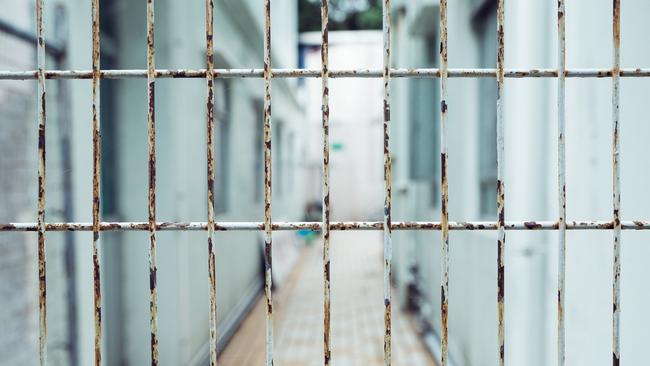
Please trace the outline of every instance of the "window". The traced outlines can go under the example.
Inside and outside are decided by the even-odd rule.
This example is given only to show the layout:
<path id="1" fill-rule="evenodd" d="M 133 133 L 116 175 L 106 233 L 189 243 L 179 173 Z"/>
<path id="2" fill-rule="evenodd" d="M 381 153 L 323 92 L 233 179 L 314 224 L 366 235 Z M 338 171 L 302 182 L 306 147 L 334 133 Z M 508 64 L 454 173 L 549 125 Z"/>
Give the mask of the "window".
<path id="1" fill-rule="evenodd" d="M 217 79 L 214 84 L 215 100 L 215 108 L 214 112 L 216 127 L 216 136 L 215 140 L 216 146 L 216 162 L 215 197 L 215 210 L 217 214 L 227 212 L 229 207 L 228 201 L 230 190 L 229 178 L 230 176 L 230 132 L 231 128 L 230 95 L 230 91 L 228 83 L 222 79 Z"/>
<path id="2" fill-rule="evenodd" d="M 438 158 L 431 159 L 440 155 L 439 134 L 439 92 L 440 84 L 438 78 L 412 78 L 408 80 L 409 85 L 410 141 L 409 147 L 410 175 L 411 180 L 427 182 L 431 187 L 431 205 L 439 204 L 439 177 L 440 163 Z M 429 34 L 421 37 L 423 53 L 422 58 L 425 67 L 437 67 L 438 37 L 434 34 Z"/>
<path id="3" fill-rule="evenodd" d="M 253 104 L 253 110 L 255 111 L 254 126 L 254 135 L 252 151 L 254 151 L 254 156 L 255 162 L 253 166 L 254 170 L 253 174 L 256 184 L 253 185 L 254 193 L 253 191 L 254 202 L 262 202 L 263 183 L 261 186 L 259 182 L 263 182 L 263 166 L 264 162 L 263 151 L 263 118 L 262 120 L 263 112 L 263 103 L 257 99 Z"/>
<path id="4" fill-rule="evenodd" d="M 495 78 L 479 78 L 479 106 L 478 127 L 479 135 L 478 147 L 479 193 L 479 212 L 481 216 L 493 218 L 496 214 L 497 151 L 496 140 L 496 97 L 497 87 Z M 473 20 L 478 39 L 479 68 L 495 68 L 497 56 L 496 19 L 496 4 L 492 1 L 484 1 L 477 9 Z"/>
<path id="5" fill-rule="evenodd" d="M 100 165 L 101 173 L 101 206 L 102 216 L 108 218 L 117 218 L 119 211 L 118 202 L 119 172 L 119 155 L 118 128 L 116 116 L 118 112 L 117 83 L 122 81 L 108 80 L 103 80 L 100 84 L 100 131 L 102 140 Z M 100 7 L 101 19 L 100 24 L 101 42 L 100 65 L 102 69 L 118 69 L 117 45 L 118 37 L 115 23 L 117 18 L 115 4 L 111 2 L 101 2 Z"/>
<path id="6" fill-rule="evenodd" d="M 275 137 L 274 135 L 275 145 L 273 146 L 275 154 L 274 159 L 277 159 L 276 182 L 275 186 L 278 194 L 280 196 L 284 195 L 284 190 L 286 179 L 286 160 L 284 152 L 285 145 L 284 138 L 284 125 L 282 121 L 277 121 L 275 127 Z"/>

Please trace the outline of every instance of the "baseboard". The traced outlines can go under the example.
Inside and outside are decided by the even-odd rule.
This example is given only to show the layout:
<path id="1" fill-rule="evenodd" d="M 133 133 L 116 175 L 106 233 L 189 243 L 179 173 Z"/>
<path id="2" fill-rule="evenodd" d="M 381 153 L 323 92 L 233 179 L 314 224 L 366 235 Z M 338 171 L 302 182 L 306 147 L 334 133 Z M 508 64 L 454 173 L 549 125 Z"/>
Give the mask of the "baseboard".
<path id="1" fill-rule="evenodd" d="M 442 364 L 441 360 L 442 356 L 441 343 L 441 338 L 439 334 L 430 327 L 425 327 L 428 329 L 425 331 L 419 331 L 421 337 L 424 344 L 427 349 L 431 354 L 438 365 Z M 454 360 L 453 354 L 450 349 L 447 365 L 450 366 L 459 366 Z"/>
<path id="2" fill-rule="evenodd" d="M 262 292 L 263 282 L 258 280 L 246 290 L 245 294 L 233 308 L 234 309 L 217 328 L 217 348 L 218 352 L 222 351 L 231 339 L 243 321 L 250 312 L 255 304 L 259 294 Z M 209 342 L 207 340 L 187 365 L 190 366 L 204 366 L 209 364 Z"/>

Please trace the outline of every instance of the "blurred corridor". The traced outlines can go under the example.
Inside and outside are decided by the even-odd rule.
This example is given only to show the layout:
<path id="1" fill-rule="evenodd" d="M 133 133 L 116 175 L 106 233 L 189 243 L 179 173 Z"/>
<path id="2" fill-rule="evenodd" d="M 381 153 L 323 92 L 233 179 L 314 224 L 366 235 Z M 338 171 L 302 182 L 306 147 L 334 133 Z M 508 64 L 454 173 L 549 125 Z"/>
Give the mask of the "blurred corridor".
<path id="1" fill-rule="evenodd" d="M 383 365 L 383 291 L 382 240 L 380 232 L 333 232 L 331 240 L 332 290 L 332 363 L 336 365 Z M 323 305 L 322 245 L 317 240 L 303 250 L 298 264 L 285 285 L 274 293 L 274 343 L 275 360 L 278 364 L 292 366 L 322 365 Z M 264 327 L 264 297 L 261 296 L 250 314 L 220 356 L 219 364 L 224 366 L 237 365 L 263 365 L 265 350 Z M 409 315 L 404 312 L 401 303 L 393 301 L 393 365 L 416 366 L 434 365 L 433 361 L 416 332 Z"/>

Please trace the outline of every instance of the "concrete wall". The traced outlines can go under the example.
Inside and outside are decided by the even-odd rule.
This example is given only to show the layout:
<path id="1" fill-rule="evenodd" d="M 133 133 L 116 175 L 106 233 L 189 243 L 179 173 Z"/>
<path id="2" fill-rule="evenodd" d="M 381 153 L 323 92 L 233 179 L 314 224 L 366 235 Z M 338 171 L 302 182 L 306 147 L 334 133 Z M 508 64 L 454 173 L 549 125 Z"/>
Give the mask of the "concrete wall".
<path id="1" fill-rule="evenodd" d="M 157 84 L 158 218 L 164 221 L 205 221 L 205 82 L 201 80 L 159 80 Z M 199 363 L 206 359 L 208 349 L 208 290 L 205 233 L 159 233 L 159 311 L 161 360 L 168 364 Z M 225 211 L 217 209 L 217 221 L 263 221 L 262 171 L 257 154 L 262 152 L 257 130 L 262 128 L 262 100 L 263 82 L 259 79 L 232 79 L 227 81 L 226 89 L 230 96 L 229 171 L 217 160 L 217 175 L 227 174 L 229 190 L 226 197 L 217 195 L 216 200 L 227 200 Z M 146 92 L 144 80 L 123 81 L 119 86 L 121 109 L 119 130 L 120 144 L 120 213 L 123 220 L 146 220 Z M 261 268 L 261 234 L 256 232 L 216 233 L 218 312 L 221 336 L 234 323 L 262 285 Z M 122 288 L 123 324 L 123 359 L 130 363 L 139 364 L 148 362 L 148 323 L 147 242 L 145 234 L 125 234 L 120 237 L 123 278 L 130 279 Z M 204 3 L 184 4 L 170 1 L 157 3 L 156 34 L 157 68 L 202 68 L 205 62 L 205 50 L 204 19 Z M 263 6 L 229 1 L 215 3 L 215 39 L 217 68 L 262 68 Z M 286 174 L 299 166 L 300 145 L 295 131 L 301 115 L 294 93 L 295 81 L 281 80 L 273 83 L 274 141 L 294 141 L 295 145 L 276 143 L 273 147 L 275 172 L 281 163 Z M 124 2 L 124 11 L 120 21 L 124 50 L 120 68 L 144 67 L 145 57 L 144 7 Z M 296 11 L 273 8 L 278 27 L 273 39 L 274 67 L 294 67 L 296 63 Z M 276 175 L 274 189 L 274 220 L 297 220 L 301 215 L 302 203 L 301 188 L 287 189 L 293 183 Z M 277 257 L 278 269 L 292 264 L 290 254 L 286 262 Z M 282 247 L 282 234 L 274 242 Z M 289 10 L 294 1 L 282 5 Z"/>
<path id="2" fill-rule="evenodd" d="M 205 80 L 157 80 L 156 84 L 157 210 L 158 221 L 206 221 Z M 162 232 L 158 233 L 159 338 L 161 364 L 199 364 L 206 360 L 208 349 L 208 290 L 206 233 Z M 104 220 L 147 221 L 147 156 L 146 79 L 106 80 L 102 80 L 103 124 L 103 193 Z M 149 363 L 148 236 L 144 232 L 114 233 L 101 234 L 103 308 L 104 312 L 104 363 L 112 365 Z M 48 350 L 50 362 L 92 364 L 94 355 L 91 233 L 48 233 Z M 70 96 L 70 116 L 57 122 L 57 82 L 48 80 L 48 145 L 47 220 L 51 222 L 72 221 L 91 222 L 91 83 L 87 80 L 64 81 Z M 261 141 L 263 82 L 259 79 L 232 79 L 225 84 L 231 103 L 229 150 L 216 149 L 230 157 L 227 168 L 217 156 L 217 175 L 225 175 L 230 191 L 216 200 L 228 200 L 226 207 L 217 203 L 217 221 L 262 221 L 263 214 Z M 0 131 L 6 152 L 0 158 L 6 195 L 0 196 L 0 222 L 34 222 L 36 210 L 36 81 L 3 82 L 0 86 L 0 109 L 6 121 Z M 0 337 L 0 351 L 12 355 L 9 364 L 35 364 L 37 359 L 37 319 L 36 234 L 2 234 L 0 240 L 2 254 L 2 305 L 11 337 Z M 274 163 L 274 220 L 301 220 L 304 206 L 301 157 L 304 150 L 298 130 L 302 112 L 295 95 L 296 80 L 273 80 Z M 228 331 L 233 331 L 262 286 L 260 233 L 216 233 L 219 345 L 223 347 Z M 204 2 L 183 3 L 163 0 L 156 2 L 156 68 L 205 68 Z M 263 56 L 263 4 L 257 2 L 215 1 L 216 68 L 261 68 Z M 114 22 L 115 36 L 102 38 L 102 55 L 114 55 L 113 69 L 146 69 L 146 27 L 145 4 L 121 1 L 103 3 L 102 24 Z M 45 16 L 47 42 L 54 33 L 54 8 L 60 5 L 66 13 L 67 25 L 61 32 L 68 46 L 66 65 L 55 65 L 48 59 L 47 68 L 91 69 L 90 2 L 78 0 L 48 1 Z M 273 3 L 273 66 L 282 69 L 297 66 L 297 2 L 290 1 Z M 279 286 L 295 261 L 299 241 L 290 233 L 275 234 L 276 282 Z M 33 48 L 0 36 L 1 45 L 17 52 L 0 61 L 2 70 L 28 70 L 36 68 Z M 2 2 L 4 12 L 17 27 L 34 30 L 34 3 L 26 0 Z M 59 134 L 64 129 L 71 135 L 70 166 L 63 166 Z M 63 256 L 71 237 L 75 253 L 70 264 L 75 270 L 71 281 Z M 76 326 L 69 321 L 66 305 L 76 304 Z M 70 198 L 72 209 L 64 216 L 64 197 Z M 19 297 L 11 295 L 20 287 Z M 67 187 L 72 196 L 64 196 Z"/>

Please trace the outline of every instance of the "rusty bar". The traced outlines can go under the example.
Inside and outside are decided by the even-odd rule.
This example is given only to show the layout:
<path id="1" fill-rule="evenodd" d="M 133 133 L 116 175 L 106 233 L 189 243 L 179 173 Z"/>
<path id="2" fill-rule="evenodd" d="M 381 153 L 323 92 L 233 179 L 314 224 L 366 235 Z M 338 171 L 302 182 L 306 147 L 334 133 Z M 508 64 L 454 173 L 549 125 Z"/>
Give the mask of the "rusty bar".
<path id="1" fill-rule="evenodd" d="M 392 68 L 391 73 L 391 78 L 440 78 L 440 69 L 434 68 Z M 558 69 L 505 69 L 504 78 L 558 78 Z M 383 71 L 379 69 L 340 69 L 329 71 L 329 78 L 382 78 Z M 207 69 L 157 69 L 154 74 L 156 78 L 205 78 Z M 448 70 L 448 78 L 496 78 L 496 69 L 484 68 L 469 69 L 457 68 Z M 263 69 L 214 69 L 214 78 L 263 78 Z M 273 69 L 271 78 L 321 78 L 321 70 L 316 69 Z M 111 70 L 100 70 L 100 78 L 107 79 L 135 79 L 147 77 L 147 70 L 130 69 Z M 92 70 L 49 70 L 45 72 L 45 79 L 92 79 Z M 565 77 L 570 78 L 612 78 L 612 69 L 572 69 L 565 71 Z M 0 71 L 0 80 L 36 80 L 38 76 L 38 70 L 21 71 Z M 627 68 L 620 70 L 620 77 L 650 77 L 650 68 Z"/>
<path id="2" fill-rule="evenodd" d="M 558 366 L 565 366 L 565 326 L 564 315 L 565 293 L 566 251 L 566 182 L 565 178 L 566 174 L 566 157 L 565 150 L 566 114 L 565 110 L 566 90 L 565 85 L 566 71 L 566 49 L 565 26 L 565 0 L 558 0 L 557 18 L 558 20 L 558 86 L 558 198 L 559 202 L 558 207 L 559 211 L 558 226 L 558 285 L 557 294 L 558 340 Z"/>
<path id="3" fill-rule="evenodd" d="M 209 334 L 210 366 L 216 366 L 217 362 L 217 316 L 216 263 L 214 243 L 214 224 L 215 220 L 214 201 L 215 166 L 214 157 L 214 105 L 215 101 L 214 90 L 214 47 L 213 43 L 214 21 L 214 0 L 206 0 L 206 76 L 207 96 L 206 105 L 207 113 L 206 130 L 207 142 L 207 230 L 208 260 L 209 292 Z"/>
<path id="4" fill-rule="evenodd" d="M 100 216 L 100 173 L 100 102 L 99 98 L 100 88 L 100 33 L 99 0 L 93 0 L 92 3 L 92 69 L 93 73 L 92 84 L 92 114 L 93 144 L 93 167 L 92 188 L 93 202 L 92 207 L 93 229 L 93 248 L 94 298 L 95 346 L 95 365 L 101 365 L 102 328 L 101 283 L 100 279 L 101 275 L 99 252 L 98 245 L 101 219 Z"/>
<path id="5" fill-rule="evenodd" d="M 148 227 L 149 235 L 149 268 L 150 290 L 150 341 L 151 365 L 158 365 L 158 321 L 157 317 L 158 299 L 157 289 L 156 230 L 156 162 L 155 133 L 155 61 L 154 31 L 155 29 L 154 22 L 154 0 L 147 0 L 147 4 L 146 8 L 147 14 L 147 68 L 148 128 L 148 209 L 149 223 Z"/>
<path id="6" fill-rule="evenodd" d="M 441 331 L 442 335 L 441 340 L 441 362 L 442 366 L 447 366 L 448 362 L 448 302 L 449 268 L 449 243 L 448 188 L 447 165 L 448 157 L 447 134 L 448 105 L 447 96 L 448 60 L 448 53 L 447 46 L 448 37 L 447 14 L 447 0 L 440 0 L 440 80 L 441 100 L 440 105 L 441 127 L 441 237 L 441 261 Z"/>
<path id="7" fill-rule="evenodd" d="M 621 253 L 621 232 L 620 209 L 621 200 L 620 183 L 620 163 L 619 159 L 620 138 L 619 133 L 620 111 L 620 0 L 613 0 L 613 56 L 612 79 L 612 126 L 613 130 L 612 145 L 613 169 L 613 220 L 614 224 L 613 233 L 613 249 L 614 253 L 613 266 L 613 326 L 612 342 L 613 350 L 612 361 L 614 366 L 618 366 L 620 362 L 620 311 L 621 302 L 620 285 L 621 265 L 620 261 Z"/>
<path id="8" fill-rule="evenodd" d="M 559 229 L 559 223 L 555 221 L 505 221 L 504 230 L 515 231 L 554 231 Z M 350 231 L 383 230 L 383 221 L 366 221 L 360 222 L 348 221 L 346 222 L 330 222 L 330 229 L 337 231 Z M 452 221 L 448 223 L 450 231 L 490 231 L 497 230 L 498 223 L 493 221 Z M 438 221 L 392 221 L 391 230 L 424 230 L 437 231 L 442 230 L 442 223 Z M 156 231 L 207 231 L 207 222 L 156 222 Z M 264 231 L 264 222 L 215 222 L 214 231 Z M 149 222 L 100 222 L 100 231 L 149 231 Z M 322 222 L 272 222 L 273 231 L 288 231 L 305 230 L 320 231 L 322 227 Z M 566 230 L 614 230 L 614 221 L 568 221 Z M 70 222 L 66 223 L 45 223 L 45 231 L 93 231 L 92 223 L 84 222 Z M 0 224 L 0 232 L 38 232 L 38 223 L 4 223 Z M 621 221 L 621 230 L 650 230 L 650 221 L 636 220 Z"/>
<path id="9" fill-rule="evenodd" d="M 382 9 L 383 17 L 382 21 L 383 43 L 383 72 L 382 74 L 384 86 L 383 91 L 383 147 L 384 169 L 384 182 L 385 186 L 384 199 L 384 216 L 383 235 L 384 257 L 384 366 L 391 366 L 391 346 L 392 330 L 391 283 L 392 275 L 391 271 L 392 251 L 391 198 L 391 176 L 390 135 L 390 86 L 391 70 L 390 27 L 390 0 L 384 0 Z"/>
<path id="10" fill-rule="evenodd" d="M 331 328 L 330 273 L 330 170 L 329 161 L 330 157 L 329 134 L 329 89 L 328 85 L 329 73 L 329 52 L 328 26 L 329 14 L 329 0 L 321 0 L 321 54 L 322 108 L 323 153 L 322 198 L 322 226 L 323 248 L 323 265 L 324 287 L 323 309 L 324 313 L 323 327 L 323 365 L 329 366 L 331 361 Z"/>
<path id="11" fill-rule="evenodd" d="M 504 184 L 504 110 L 503 112 L 504 94 L 504 16 L 505 0 L 497 0 L 497 40 L 498 44 L 497 57 L 497 68 L 496 72 L 497 88 L 496 114 L 497 120 L 497 218 L 497 238 L 498 242 L 497 255 L 498 291 L 497 290 L 498 310 L 498 338 L 499 366 L 505 365 L 505 334 L 504 311 L 505 281 L 505 225 Z"/>
<path id="12" fill-rule="evenodd" d="M 272 76 L 271 61 L 271 7 L 270 0 L 265 0 L 264 67 L 263 71 L 264 85 L 264 113 L 263 111 L 264 156 L 264 247 L 266 310 L 266 366 L 273 366 L 273 311 L 272 288 L 272 233 L 273 229 L 272 224 L 272 163 L 271 136 L 272 132 L 271 107 L 271 80 Z"/>
<path id="13" fill-rule="evenodd" d="M 45 220 L 45 199 L 46 173 L 45 169 L 46 151 L 46 100 L 45 77 L 45 47 L 44 24 L 44 0 L 36 0 L 37 53 L 37 57 L 38 69 L 37 74 L 39 99 L 37 103 L 38 115 L 38 197 L 37 220 L 38 242 L 38 264 L 39 286 L 39 364 L 43 366 L 47 364 L 47 320 L 46 289 L 46 269 Z"/>

